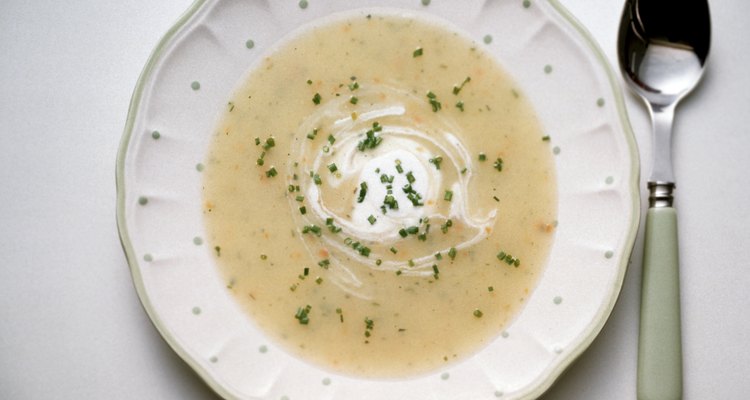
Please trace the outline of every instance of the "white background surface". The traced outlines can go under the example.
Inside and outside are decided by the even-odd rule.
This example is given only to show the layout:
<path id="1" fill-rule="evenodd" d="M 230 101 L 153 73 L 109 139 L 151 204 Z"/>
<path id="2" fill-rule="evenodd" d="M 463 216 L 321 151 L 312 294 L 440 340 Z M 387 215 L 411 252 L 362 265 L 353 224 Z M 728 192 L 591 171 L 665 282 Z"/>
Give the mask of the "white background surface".
<path id="1" fill-rule="evenodd" d="M 162 340 L 139 304 L 118 238 L 115 221 L 115 159 L 133 88 L 150 53 L 161 37 L 190 5 L 190 0 L 50 1 L 5 0 L 0 5 L 0 399 L 213 399 L 217 398 Z M 680 242 L 685 390 L 685 399 L 744 399 L 750 397 L 750 293 L 750 180 L 746 171 L 750 168 L 750 23 L 750 3 L 740 0 L 719 0 L 712 2 L 713 38 L 709 67 L 700 87 L 678 107 L 674 145 Z M 620 299 L 602 333 L 543 398 L 548 399 L 634 399 L 642 240 L 641 228 Z M 596 38 L 612 64 L 616 67 L 615 46 L 622 0 L 560 0 Z M 626 101 L 642 156 L 642 181 L 650 170 L 650 128 L 644 107 L 628 92 Z"/>

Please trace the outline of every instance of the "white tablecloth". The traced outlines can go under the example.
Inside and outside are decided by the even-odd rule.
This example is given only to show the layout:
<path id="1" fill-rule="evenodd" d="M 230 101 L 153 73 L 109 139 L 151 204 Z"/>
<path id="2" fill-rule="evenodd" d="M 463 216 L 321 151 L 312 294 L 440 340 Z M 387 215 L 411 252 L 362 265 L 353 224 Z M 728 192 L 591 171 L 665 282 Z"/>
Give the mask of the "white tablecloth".
<path id="1" fill-rule="evenodd" d="M 190 0 L 50 1 L 4 0 L 0 6 L 0 276 L 0 399 L 213 399 L 218 398 L 164 343 L 139 304 L 117 235 L 115 220 L 115 158 L 133 89 L 142 68 L 159 39 L 190 4 Z M 750 166 L 750 3 L 742 0 L 725 0 L 712 2 L 713 38 L 709 68 L 701 87 L 679 107 L 675 128 L 674 153 L 679 215 L 685 391 L 685 399 L 744 399 L 750 397 L 750 347 L 747 342 L 750 325 L 750 180 L 744 170 Z M 544 399 L 635 399 L 636 358 L 642 243 L 641 229 L 619 302 L 599 337 L 546 394 Z M 612 64 L 616 66 L 615 45 L 622 0 L 561 0 L 595 37 Z M 629 93 L 626 100 L 643 159 L 642 176 L 650 170 L 650 130 L 645 108 Z"/>

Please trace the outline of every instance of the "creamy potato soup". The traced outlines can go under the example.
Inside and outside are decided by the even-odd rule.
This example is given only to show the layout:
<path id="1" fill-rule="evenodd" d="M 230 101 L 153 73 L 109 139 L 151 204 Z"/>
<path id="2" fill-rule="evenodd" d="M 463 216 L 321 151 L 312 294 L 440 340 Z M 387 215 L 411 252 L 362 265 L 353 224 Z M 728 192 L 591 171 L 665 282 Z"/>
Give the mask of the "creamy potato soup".
<path id="1" fill-rule="evenodd" d="M 471 355 L 496 338 L 525 304 L 542 272 L 553 237 L 556 214 L 556 181 L 549 143 L 523 94 L 495 60 L 476 43 L 449 28 L 426 20 L 376 13 L 342 18 L 299 32 L 260 61 L 234 94 L 213 137 L 204 172 L 204 212 L 209 241 L 228 290 L 267 336 L 294 355 L 324 368 L 364 377 L 402 377 L 423 373 Z"/>

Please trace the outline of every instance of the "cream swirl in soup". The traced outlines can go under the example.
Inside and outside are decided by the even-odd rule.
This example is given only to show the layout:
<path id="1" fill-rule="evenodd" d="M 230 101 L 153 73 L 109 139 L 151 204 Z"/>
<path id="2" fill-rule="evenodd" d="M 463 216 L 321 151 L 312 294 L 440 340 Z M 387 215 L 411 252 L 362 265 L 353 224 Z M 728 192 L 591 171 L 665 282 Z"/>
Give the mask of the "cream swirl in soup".
<path id="1" fill-rule="evenodd" d="M 215 135 L 206 162 L 204 189 L 206 225 L 219 268 L 231 292 L 257 325 L 273 341 L 309 362 L 348 374 L 373 377 L 401 377 L 421 373 L 471 355 L 496 338 L 520 310 L 541 275 L 553 237 L 556 208 L 555 173 L 548 140 L 521 91 L 494 60 L 474 42 L 441 23 L 382 12 L 350 15 L 300 31 L 273 51 L 252 70 L 231 99 Z"/>

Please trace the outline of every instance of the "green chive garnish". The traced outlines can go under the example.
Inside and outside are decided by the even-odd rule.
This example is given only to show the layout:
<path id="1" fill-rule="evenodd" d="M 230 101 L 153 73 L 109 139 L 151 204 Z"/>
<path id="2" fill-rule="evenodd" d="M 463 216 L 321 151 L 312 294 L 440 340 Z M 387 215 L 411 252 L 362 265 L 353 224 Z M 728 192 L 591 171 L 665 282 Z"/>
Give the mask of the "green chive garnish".
<path id="1" fill-rule="evenodd" d="M 377 220 L 373 215 L 370 215 L 367 219 L 371 225 L 374 225 Z"/>
<path id="2" fill-rule="evenodd" d="M 457 251 L 455 247 L 451 247 L 449 250 L 448 255 L 453 261 L 456 257 Z"/>
<path id="3" fill-rule="evenodd" d="M 481 318 L 483 316 L 483 312 L 481 310 L 477 309 L 476 308 L 473 312 L 473 315 L 478 318 Z"/>
<path id="4" fill-rule="evenodd" d="M 336 172 L 338 168 L 337 167 L 335 163 L 331 163 L 333 164 L 329 164 L 328 167 L 329 171 L 332 173 Z"/>
<path id="5" fill-rule="evenodd" d="M 315 93 L 315 94 L 312 99 L 313 103 L 317 105 L 320 104 L 321 100 L 321 95 L 319 93 Z"/>
<path id="6" fill-rule="evenodd" d="M 499 171 L 502 171 L 503 167 L 503 161 L 501 158 L 497 158 L 493 165 L 494 168 Z"/>
<path id="7" fill-rule="evenodd" d="M 420 47 L 419 47 L 413 51 L 413 57 L 415 58 L 423 55 L 423 49 Z"/>
<path id="8" fill-rule="evenodd" d="M 303 307 L 299 307 L 294 317 L 294 318 L 298 320 L 300 324 L 305 325 L 309 324 L 309 314 L 311 310 L 312 307 L 310 305 L 306 305 L 303 309 Z"/>
<path id="9" fill-rule="evenodd" d="M 486 155 L 483 153 L 479 153 L 478 158 L 479 161 L 485 161 L 486 159 Z"/>
<path id="10" fill-rule="evenodd" d="M 449 201 L 450 202 L 452 200 L 453 192 L 449 190 L 446 190 L 445 192 L 444 199 L 445 201 Z"/>
<path id="11" fill-rule="evenodd" d="M 360 186 L 360 190 L 359 195 L 357 201 L 358 203 L 362 203 L 363 202 L 365 198 L 367 193 L 368 187 L 366 182 L 361 182 Z"/>
<path id="12" fill-rule="evenodd" d="M 266 177 L 274 177 L 278 174 L 275 168 L 276 167 L 272 167 L 267 171 L 266 172 Z"/>

